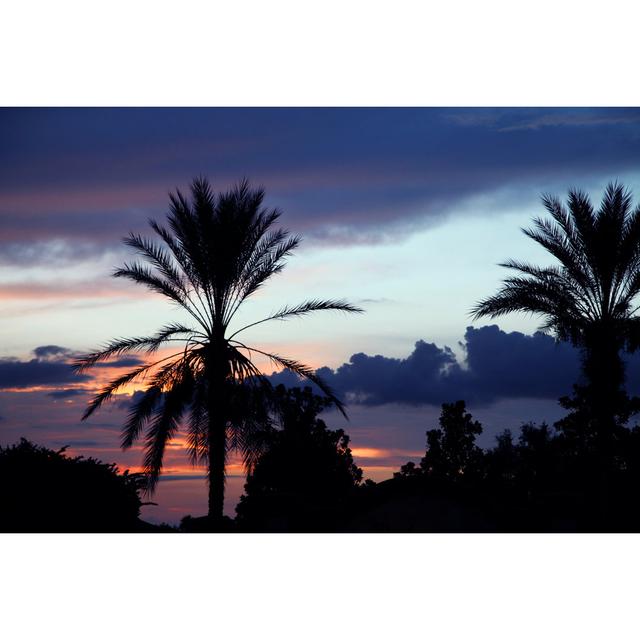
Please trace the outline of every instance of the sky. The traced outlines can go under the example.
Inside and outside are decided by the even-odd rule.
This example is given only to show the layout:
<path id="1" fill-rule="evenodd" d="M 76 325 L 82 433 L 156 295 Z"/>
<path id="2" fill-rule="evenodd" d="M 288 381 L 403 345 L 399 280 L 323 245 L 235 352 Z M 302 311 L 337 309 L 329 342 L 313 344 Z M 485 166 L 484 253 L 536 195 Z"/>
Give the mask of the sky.
<path id="1" fill-rule="evenodd" d="M 145 335 L 180 315 L 163 298 L 110 276 L 131 254 L 120 240 L 130 231 L 148 233 L 147 220 L 165 218 L 169 191 L 186 190 L 194 176 L 207 176 L 215 189 L 225 190 L 244 177 L 266 189 L 266 204 L 282 210 L 281 224 L 304 239 L 284 271 L 247 305 L 237 322 L 260 318 L 284 305 L 313 297 L 344 298 L 366 310 L 361 316 L 328 314 L 256 326 L 249 335 L 253 343 L 316 367 L 348 402 L 349 422 L 333 411 L 326 414 L 328 425 L 348 431 L 356 460 L 371 479 L 384 479 L 408 460 L 423 456 L 426 430 L 436 426 L 441 403 L 463 398 L 485 428 L 479 443 L 490 447 L 497 433 L 529 422 L 554 421 L 563 415 L 556 398 L 569 392 L 579 376 L 579 354 L 537 331 L 542 319 L 518 314 L 492 321 L 473 322 L 469 313 L 475 302 L 494 293 L 505 274 L 499 263 L 511 257 L 546 265 L 553 260 L 520 231 L 545 212 L 539 198 L 545 192 L 564 197 L 571 186 L 586 190 L 597 203 L 607 182 L 618 180 L 640 195 L 640 109 L 328 108 L 192 109 L 2 108 L 0 120 L 0 445 L 22 437 L 137 470 L 141 462 L 141 449 L 119 450 L 119 431 L 132 398 L 128 393 L 84 423 L 79 421 L 88 398 L 103 382 L 137 362 L 127 357 L 82 376 L 73 375 L 68 364 L 75 355 L 93 350 L 114 337 Z M 189 467 L 180 437 L 168 449 L 164 479 L 143 518 L 176 523 L 183 515 L 204 513 L 207 495 L 202 469 Z M 227 512 L 230 516 L 243 487 L 243 468 L 233 459 L 228 470 Z M 640 388 L 640 362 L 633 359 L 629 366 L 628 386 Z M 274 373 L 274 381 L 291 382 L 285 374 Z"/>

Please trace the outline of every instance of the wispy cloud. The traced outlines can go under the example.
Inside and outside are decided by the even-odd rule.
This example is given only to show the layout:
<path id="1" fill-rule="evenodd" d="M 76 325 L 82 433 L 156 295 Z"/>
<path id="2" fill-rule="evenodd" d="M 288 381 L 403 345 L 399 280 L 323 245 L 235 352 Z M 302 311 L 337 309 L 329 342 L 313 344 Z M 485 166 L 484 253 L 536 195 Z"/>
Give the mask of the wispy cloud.
<path id="1" fill-rule="evenodd" d="M 636 112 L 617 116 L 613 115 L 581 114 L 568 115 L 560 114 L 544 115 L 527 120 L 521 122 L 498 128 L 498 131 L 506 132 L 513 131 L 531 130 L 536 131 L 546 127 L 607 127 L 621 125 L 640 125 L 640 114 Z"/>
<path id="2" fill-rule="evenodd" d="M 528 108 L 516 109 L 500 109 L 489 108 L 485 109 L 461 110 L 446 114 L 442 117 L 447 121 L 462 127 L 479 127 L 492 129 L 498 132 L 537 131 L 546 128 L 596 128 L 600 127 L 607 128 L 632 125 L 640 125 L 640 112 L 634 108 L 605 108 L 601 109 L 583 108 L 561 108 L 539 109 Z"/>

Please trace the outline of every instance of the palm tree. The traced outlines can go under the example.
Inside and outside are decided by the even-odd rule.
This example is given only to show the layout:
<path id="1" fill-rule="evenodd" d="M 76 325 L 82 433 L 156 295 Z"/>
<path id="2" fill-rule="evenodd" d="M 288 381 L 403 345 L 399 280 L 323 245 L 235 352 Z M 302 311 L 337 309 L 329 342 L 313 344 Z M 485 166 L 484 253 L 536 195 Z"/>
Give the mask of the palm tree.
<path id="1" fill-rule="evenodd" d="M 498 293 L 478 303 L 472 311 L 476 319 L 486 316 L 494 318 L 516 311 L 530 312 L 544 317 L 543 330 L 552 331 L 559 340 L 568 341 L 582 350 L 582 370 L 587 383 L 583 393 L 595 432 L 602 442 L 612 435 L 616 423 L 628 419 L 630 406 L 624 389 L 625 369 L 621 351 L 637 349 L 639 321 L 633 301 L 640 291 L 640 207 L 632 208 L 631 193 L 620 184 L 611 183 L 607 187 L 599 209 L 595 211 L 587 195 L 577 190 L 570 190 L 566 207 L 555 197 L 543 196 L 542 201 L 552 220 L 536 218 L 533 229 L 523 230 L 526 235 L 547 250 L 560 263 L 554 266 L 539 267 L 513 259 L 501 265 L 517 273 L 504 281 Z"/>
<path id="2" fill-rule="evenodd" d="M 342 300 L 311 300 L 292 306 L 285 306 L 269 316 L 237 328 L 230 328 L 239 307 L 274 275 L 280 272 L 301 239 L 280 228 L 273 228 L 281 212 L 263 207 L 264 190 L 251 188 L 246 180 L 227 192 L 214 195 L 208 182 L 200 177 L 191 184 L 191 203 L 179 191 L 171 195 L 167 229 L 151 219 L 149 223 L 161 243 L 131 233 L 124 241 L 144 259 L 115 270 L 114 276 L 129 279 L 163 295 L 188 314 L 189 323 L 171 322 L 149 337 L 119 338 L 73 363 L 79 373 L 102 361 L 129 352 L 156 353 L 160 347 L 177 343 L 181 346 L 173 353 L 146 363 L 111 381 L 93 398 L 83 416 L 84 420 L 127 385 L 144 381 L 146 385 L 141 396 L 134 403 L 122 432 L 122 448 L 130 448 L 146 428 L 143 466 L 148 478 L 148 491 L 153 491 L 161 473 L 165 448 L 183 426 L 186 430 L 189 453 L 193 463 L 208 465 L 209 518 L 220 519 L 223 513 L 226 456 L 232 448 L 240 452 L 249 470 L 260 453 L 260 432 L 268 423 L 267 397 L 272 389 L 268 379 L 252 361 L 252 355 L 264 356 L 272 363 L 316 384 L 346 417 L 343 406 L 329 387 L 304 363 L 250 346 L 239 340 L 241 332 L 271 320 L 284 320 L 318 311 L 361 312 L 358 308 Z"/>

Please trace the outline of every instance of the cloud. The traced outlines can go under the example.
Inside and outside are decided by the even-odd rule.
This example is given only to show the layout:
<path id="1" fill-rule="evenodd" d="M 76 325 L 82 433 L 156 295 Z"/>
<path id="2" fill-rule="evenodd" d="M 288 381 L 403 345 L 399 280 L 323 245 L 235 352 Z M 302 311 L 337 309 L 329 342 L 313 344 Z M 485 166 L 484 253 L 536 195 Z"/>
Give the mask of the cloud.
<path id="1" fill-rule="evenodd" d="M 36 347 L 33 351 L 34 358 L 28 361 L 20 360 L 16 358 L 0 358 L 0 389 L 19 389 L 42 386 L 61 386 L 89 381 L 94 377 L 88 374 L 76 374 L 71 366 L 71 360 L 80 355 L 79 352 L 57 345 L 44 345 Z M 96 363 L 95 367 L 106 368 L 135 367 L 143 363 L 141 358 L 134 356 L 125 356 L 105 362 Z M 68 389 L 48 394 L 55 398 L 65 397 L 65 395 L 76 395 L 75 389 Z"/>
<path id="2" fill-rule="evenodd" d="M 144 364 L 144 360 L 138 357 L 134 356 L 124 356 L 117 358 L 113 358 L 108 361 L 95 363 L 92 367 L 103 368 L 137 367 Z"/>
<path id="3" fill-rule="evenodd" d="M 67 358 L 73 353 L 69 349 L 55 345 L 45 345 L 37 347 L 33 350 L 36 359 L 41 360 L 58 360 Z"/>
<path id="4" fill-rule="evenodd" d="M 636 125 L 640 124 L 640 114 L 635 112 L 629 114 L 616 116 L 614 115 L 609 116 L 586 113 L 569 116 L 562 114 L 551 114 L 537 117 L 507 126 L 498 129 L 503 132 L 530 130 L 536 131 L 544 127 L 560 127 L 564 126 L 577 127 L 590 127 L 626 125 Z"/>
<path id="5" fill-rule="evenodd" d="M 130 410 L 137 401 L 139 401 L 144 394 L 144 391 L 138 390 L 131 393 L 133 394 L 127 395 L 117 396 L 113 404 L 117 409 L 126 410 Z"/>
<path id="6" fill-rule="evenodd" d="M 77 351 L 55 345 L 47 345 L 37 347 L 32 351 L 38 361 L 68 362 L 84 354 Z M 95 363 L 92 367 L 103 368 L 108 368 L 131 367 L 139 366 L 145 362 L 140 357 L 134 356 L 120 356 L 109 360 Z"/>
<path id="7" fill-rule="evenodd" d="M 529 336 L 516 331 L 507 333 L 493 325 L 476 329 L 472 327 L 467 327 L 463 345 L 466 352 L 466 364 L 468 368 L 464 375 L 469 400 L 492 401 L 498 398 L 528 397 L 533 398 L 555 398 L 568 393 L 580 376 L 580 353 L 567 343 L 558 343 L 552 336 L 539 332 Z"/>
<path id="8" fill-rule="evenodd" d="M 57 399 L 62 399 L 86 394 L 86 390 L 82 389 L 72 388 L 60 390 L 54 391 L 47 394 L 50 397 Z"/>
<path id="9" fill-rule="evenodd" d="M 99 277 L 92 280 L 77 282 L 44 281 L 40 282 L 31 281 L 7 284 L 0 283 L 0 298 L 2 302 L 46 301 L 51 304 L 64 301 L 70 304 L 79 301 L 92 301 L 93 305 L 98 305 L 102 303 L 112 303 L 114 299 L 123 300 L 138 300 L 151 295 L 148 291 L 139 287 L 134 288 L 115 279 L 108 279 Z"/>
<path id="10" fill-rule="evenodd" d="M 557 343 L 551 336 L 538 332 L 530 336 L 519 332 L 504 332 L 495 325 L 478 328 L 468 327 L 460 345 L 466 357 L 460 362 L 452 349 L 421 341 L 416 342 L 414 351 L 405 358 L 392 358 L 381 355 L 353 354 L 348 362 L 333 370 L 326 367 L 318 369 L 318 373 L 342 397 L 351 403 L 373 406 L 395 403 L 411 405 L 435 405 L 462 399 L 476 406 L 488 405 L 497 401 L 514 398 L 546 399 L 553 400 L 572 391 L 572 385 L 580 379 L 580 353 L 567 343 Z M 630 390 L 637 391 L 640 369 L 640 358 L 636 356 L 629 363 Z M 292 386 L 301 383 L 294 375 L 286 371 L 271 375 L 272 382 Z"/>
<path id="11" fill-rule="evenodd" d="M 100 448 L 104 447 L 105 443 L 101 441 L 97 440 L 76 439 L 70 438 L 66 438 L 64 439 L 60 439 L 50 440 L 51 444 L 63 447 L 84 448 Z"/>
<path id="12" fill-rule="evenodd" d="M 464 356 L 460 357 L 449 347 L 417 340 L 413 352 L 403 359 L 357 352 L 335 370 L 328 367 L 320 367 L 317 372 L 347 403 L 368 406 L 395 404 L 416 406 L 433 405 L 463 399 L 477 407 L 509 399 L 554 400 L 571 392 L 573 384 L 580 381 L 580 352 L 566 343 L 557 343 L 553 337 L 540 332 L 528 335 L 516 331 L 504 332 L 496 324 L 479 328 L 467 327 L 463 340 L 458 345 Z M 89 375 L 75 375 L 67 362 L 78 353 L 57 345 L 44 345 L 34 349 L 35 358 L 26 362 L 10 358 L 0 359 L 0 389 L 40 386 L 64 386 L 92 379 Z M 630 393 L 640 393 L 640 354 L 628 358 L 627 376 Z M 271 383 L 297 387 L 301 382 L 296 375 L 287 370 L 270 375 Z M 137 366 L 144 361 L 139 358 L 125 356 L 110 362 L 98 363 L 97 367 L 112 368 Z M 51 391 L 48 396 L 57 399 L 80 395 L 86 391 L 76 388 L 64 388 Z M 120 397 L 115 403 L 118 409 L 129 409 L 142 392 L 137 390 L 133 395 Z"/>
<path id="13" fill-rule="evenodd" d="M 546 127 L 615 127 L 628 125 L 633 126 L 640 124 L 640 112 L 634 108 L 599 109 L 595 108 L 548 108 L 544 109 L 528 108 L 515 109 L 481 108 L 456 110 L 444 117 L 449 121 L 464 127 L 488 127 L 504 133 L 520 131 L 536 131 Z"/>
<path id="14" fill-rule="evenodd" d="M 342 365 L 334 372 L 325 367 L 317 372 L 349 400 L 369 404 L 382 404 L 393 402 L 413 404 L 434 403 L 447 391 L 442 387 L 448 378 L 455 375 L 459 368 L 455 355 L 448 347 L 440 348 L 434 344 L 419 340 L 415 345 L 414 352 L 404 359 L 387 358 L 381 355 L 370 356 L 363 353 L 354 354 L 348 363 Z"/>
<path id="15" fill-rule="evenodd" d="M 390 304 L 394 302 L 393 298 L 380 297 L 375 298 L 360 298 L 355 300 L 355 304 Z"/>
<path id="16" fill-rule="evenodd" d="M 521 189 L 537 189 L 541 181 L 550 186 L 574 184 L 577 176 L 606 180 L 613 175 L 637 169 L 640 150 L 640 109 L 415 109 L 58 109 L 4 110 L 0 119 L 0 227 L 0 262 L 20 264 L 26 261 L 57 264 L 117 250 L 126 231 L 146 229 L 146 217 L 162 218 L 167 208 L 167 191 L 186 186 L 191 178 L 203 172 L 212 178 L 215 189 L 224 189 L 244 175 L 266 187 L 268 204 L 284 209 L 283 223 L 315 243 L 342 244 L 387 242 L 461 214 L 459 207 L 472 197 L 498 191 L 517 181 Z"/>
<path id="17" fill-rule="evenodd" d="M 38 386 L 63 385 L 91 380 L 90 375 L 82 374 L 75 374 L 68 362 L 43 360 L 35 358 L 29 361 L 22 361 L 11 358 L 1 358 L 0 363 L 0 389 L 25 388 Z"/>

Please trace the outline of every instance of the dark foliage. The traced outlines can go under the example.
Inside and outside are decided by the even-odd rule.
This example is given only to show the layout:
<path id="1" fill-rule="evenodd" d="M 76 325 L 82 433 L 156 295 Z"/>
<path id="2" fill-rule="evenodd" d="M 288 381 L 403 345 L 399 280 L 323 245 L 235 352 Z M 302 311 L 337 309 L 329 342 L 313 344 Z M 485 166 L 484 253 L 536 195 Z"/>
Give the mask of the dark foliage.
<path id="1" fill-rule="evenodd" d="M 595 209 L 586 194 L 576 190 L 570 190 L 566 206 L 556 197 L 543 196 L 543 204 L 552 219 L 535 219 L 533 228 L 523 232 L 552 255 L 558 264 L 543 268 L 512 259 L 503 265 L 515 274 L 505 279 L 498 293 L 478 303 L 474 309 L 475 317 L 497 317 L 516 311 L 540 315 L 544 321 L 543 329 L 551 330 L 559 340 L 569 341 L 581 349 L 584 382 L 575 387 L 575 398 L 565 400 L 565 406 L 578 414 L 565 425 L 571 430 L 578 425 L 585 431 L 585 438 L 595 439 L 603 465 L 613 454 L 616 427 L 625 423 L 638 408 L 638 402 L 629 398 L 625 390 L 625 366 L 621 355 L 624 350 L 635 351 L 640 344 L 640 320 L 635 302 L 640 291 L 640 206 L 632 207 L 631 193 L 620 184 L 609 184 L 599 209 Z"/>
<path id="2" fill-rule="evenodd" d="M 239 531 L 235 521 L 227 516 L 220 518 L 213 519 L 208 516 L 195 517 L 188 515 L 181 519 L 178 531 L 185 533 L 233 533 Z"/>
<path id="3" fill-rule="evenodd" d="M 115 464 L 106 464 L 92 458 L 72 457 L 65 455 L 65 448 L 56 451 L 36 445 L 22 438 L 18 444 L 0 448 L 0 530 L 18 532 L 124 532 L 154 530 L 152 526 L 139 520 L 141 501 L 138 493 L 144 481 L 140 474 L 119 473 Z"/>
<path id="4" fill-rule="evenodd" d="M 421 468 L 427 475 L 452 481 L 474 478 L 478 474 L 482 452 L 475 442 L 476 436 L 482 434 L 482 428 L 479 422 L 473 420 L 472 416 L 465 410 L 465 404 L 462 400 L 451 404 L 443 404 L 442 413 L 439 419 L 440 429 L 427 430 L 427 452 L 420 464 Z"/>
<path id="5" fill-rule="evenodd" d="M 350 496 L 362 480 L 362 471 L 354 463 L 349 445 L 349 438 L 342 429 L 330 430 L 318 416 L 330 404 L 330 400 L 314 394 L 310 387 L 285 389 L 284 385 L 278 385 L 273 406 L 274 426 L 268 436 L 265 453 L 261 456 L 247 480 L 245 491 L 237 508 L 237 523 L 243 530 L 280 531 L 331 530 Z"/>
<path id="6" fill-rule="evenodd" d="M 427 451 L 420 465 L 410 462 L 402 466 L 393 479 L 362 490 L 351 505 L 351 516 L 341 523 L 341 531 L 503 531 L 575 532 L 600 531 L 640 531 L 640 517 L 637 498 L 640 491 L 640 428 L 620 428 L 607 460 L 609 473 L 601 474 L 602 453 L 585 445 L 579 425 L 575 428 L 580 437 L 569 435 L 563 422 L 554 426 L 528 424 L 522 425 L 518 441 L 508 430 L 499 435 L 493 448 L 483 452 L 475 443 L 475 436 L 481 432 L 481 425 L 465 411 L 463 401 L 443 406 L 439 429 L 427 431 Z"/>

